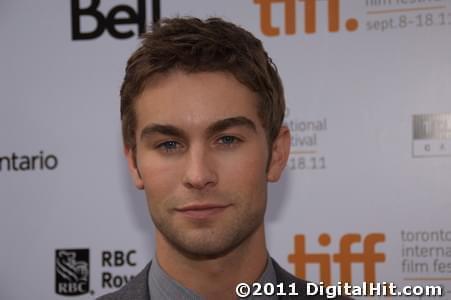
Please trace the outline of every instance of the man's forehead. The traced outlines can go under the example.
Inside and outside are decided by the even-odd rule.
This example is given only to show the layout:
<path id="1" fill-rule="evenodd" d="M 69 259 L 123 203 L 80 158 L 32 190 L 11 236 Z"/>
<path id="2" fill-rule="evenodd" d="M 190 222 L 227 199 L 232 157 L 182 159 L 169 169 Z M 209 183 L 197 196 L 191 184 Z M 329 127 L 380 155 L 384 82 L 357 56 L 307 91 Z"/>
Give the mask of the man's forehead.
<path id="1" fill-rule="evenodd" d="M 137 97 L 135 108 L 139 123 L 158 123 L 163 124 L 168 123 L 181 126 L 188 124 L 195 124 L 207 126 L 219 120 L 241 116 L 251 119 L 254 123 L 258 123 L 257 103 L 258 95 L 239 82 L 231 74 L 220 72 L 208 72 L 188 73 L 180 71 L 162 75 L 154 81 L 148 84 L 141 94 Z"/>

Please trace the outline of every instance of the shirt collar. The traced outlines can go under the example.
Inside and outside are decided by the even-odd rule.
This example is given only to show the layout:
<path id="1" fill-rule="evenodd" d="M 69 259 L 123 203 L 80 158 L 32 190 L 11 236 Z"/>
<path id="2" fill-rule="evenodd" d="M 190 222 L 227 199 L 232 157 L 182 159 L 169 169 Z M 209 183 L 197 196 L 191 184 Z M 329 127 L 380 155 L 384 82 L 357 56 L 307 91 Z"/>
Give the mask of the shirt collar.
<path id="1" fill-rule="evenodd" d="M 150 267 L 148 277 L 148 286 L 151 299 L 169 299 L 192 300 L 202 300 L 202 298 L 193 291 L 183 286 L 167 274 L 160 266 L 157 259 L 155 258 Z M 266 283 L 271 283 L 275 286 L 277 283 L 276 274 L 272 260 L 268 255 L 268 258 L 264 272 L 257 281 L 263 285 Z M 260 296 L 254 299 L 264 300 L 277 299 L 275 296 L 271 297 Z M 253 297 L 250 297 L 246 299 L 253 299 Z"/>

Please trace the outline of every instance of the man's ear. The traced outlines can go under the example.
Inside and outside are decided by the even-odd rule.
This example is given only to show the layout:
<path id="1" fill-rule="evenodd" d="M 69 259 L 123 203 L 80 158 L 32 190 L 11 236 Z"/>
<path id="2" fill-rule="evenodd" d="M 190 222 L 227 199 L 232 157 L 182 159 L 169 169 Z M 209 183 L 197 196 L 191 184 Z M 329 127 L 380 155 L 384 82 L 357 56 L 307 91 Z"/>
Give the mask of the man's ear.
<path id="1" fill-rule="evenodd" d="M 127 161 L 129 172 L 132 178 L 133 182 L 138 189 L 144 189 L 144 184 L 140 173 L 136 163 L 135 154 L 132 149 L 131 150 L 128 146 L 124 146 L 124 151 Z"/>
<path id="2" fill-rule="evenodd" d="M 288 158 L 290 153 L 291 140 L 290 132 L 287 126 L 282 126 L 277 137 L 273 143 L 272 150 L 271 148 L 272 154 L 271 159 L 268 170 L 267 175 L 267 181 L 274 182 L 278 181 L 287 163 Z"/>

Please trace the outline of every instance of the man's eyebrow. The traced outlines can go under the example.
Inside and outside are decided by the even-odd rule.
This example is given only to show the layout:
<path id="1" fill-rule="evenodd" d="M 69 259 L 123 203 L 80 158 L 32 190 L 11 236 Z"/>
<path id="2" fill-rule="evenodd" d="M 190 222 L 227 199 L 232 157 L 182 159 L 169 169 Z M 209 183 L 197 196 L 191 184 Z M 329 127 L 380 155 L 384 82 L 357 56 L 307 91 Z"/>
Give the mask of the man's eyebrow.
<path id="1" fill-rule="evenodd" d="M 211 136 L 215 134 L 216 133 L 223 131 L 232 127 L 240 127 L 238 126 L 246 127 L 251 130 L 255 132 L 257 132 L 256 126 L 254 122 L 248 118 L 247 118 L 243 116 L 238 116 L 236 117 L 232 117 L 216 121 L 207 128 L 207 136 Z"/>
<path id="2" fill-rule="evenodd" d="M 248 118 L 241 116 L 237 116 L 219 120 L 208 126 L 206 133 L 207 136 L 211 136 L 217 133 L 233 127 L 237 127 L 241 126 L 253 130 L 251 131 L 257 132 L 256 126 L 254 122 Z M 172 125 L 156 124 L 151 124 L 144 127 L 141 131 L 140 136 L 141 140 L 147 137 L 151 136 L 155 134 L 159 134 L 183 138 L 187 138 L 187 135 L 185 131 L 177 127 Z"/>
<path id="3" fill-rule="evenodd" d="M 144 127 L 141 131 L 141 136 L 140 134 L 141 139 L 143 139 L 150 136 L 154 134 L 159 134 L 177 137 L 186 138 L 186 133 L 181 129 L 172 125 L 155 124 L 151 124 Z"/>

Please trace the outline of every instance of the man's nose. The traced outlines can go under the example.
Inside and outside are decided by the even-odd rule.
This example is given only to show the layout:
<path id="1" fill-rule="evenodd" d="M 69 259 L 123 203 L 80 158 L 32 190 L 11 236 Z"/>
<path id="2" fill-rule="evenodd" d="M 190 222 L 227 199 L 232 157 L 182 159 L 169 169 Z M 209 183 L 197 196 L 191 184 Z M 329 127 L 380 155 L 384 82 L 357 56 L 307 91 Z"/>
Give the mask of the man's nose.
<path id="1" fill-rule="evenodd" d="M 201 190 L 206 188 L 216 186 L 218 178 L 212 157 L 208 150 L 204 147 L 199 145 L 193 145 L 189 150 L 186 158 L 185 171 L 183 183 L 187 188 Z"/>

